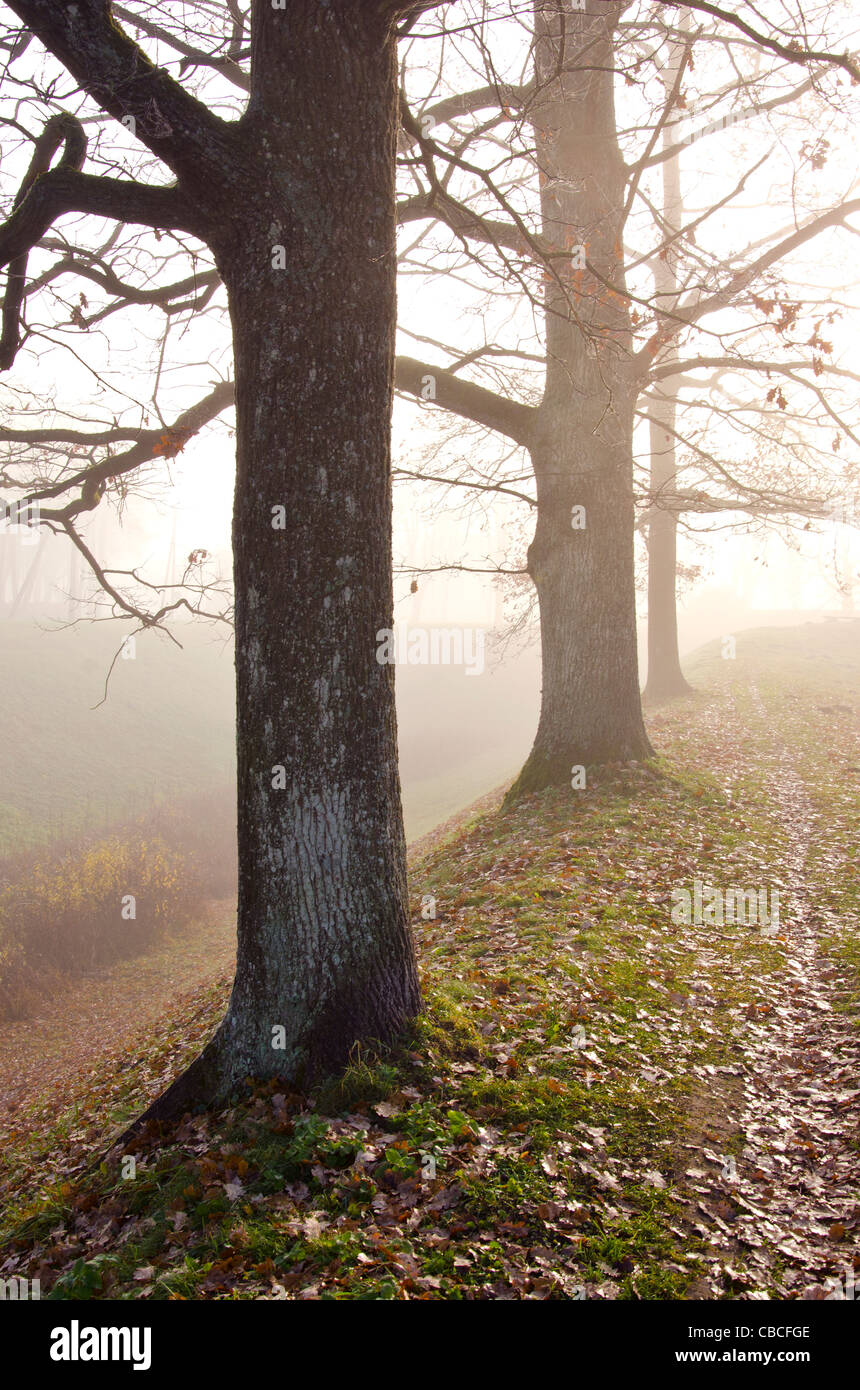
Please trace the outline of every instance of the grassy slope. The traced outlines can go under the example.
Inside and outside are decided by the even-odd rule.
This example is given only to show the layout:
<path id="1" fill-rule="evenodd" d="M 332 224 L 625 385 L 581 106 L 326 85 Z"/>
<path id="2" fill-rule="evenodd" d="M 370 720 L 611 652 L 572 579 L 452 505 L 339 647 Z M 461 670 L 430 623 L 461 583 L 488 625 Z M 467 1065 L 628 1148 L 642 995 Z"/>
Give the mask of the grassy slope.
<path id="1" fill-rule="evenodd" d="M 669 920 L 670 888 L 698 877 L 731 884 L 777 882 L 786 830 L 768 789 L 787 741 L 822 829 L 809 863 L 809 891 L 820 905 L 845 1007 L 856 1011 L 860 975 L 856 828 L 860 797 L 856 747 L 860 683 L 858 629 L 838 626 L 744 634 L 734 663 L 705 651 L 690 672 L 704 694 L 657 712 L 650 723 L 663 756 L 650 768 L 607 768 L 584 793 L 551 792 L 466 826 L 411 865 L 413 894 L 436 893 L 440 919 L 417 925 L 428 1009 L 400 1053 L 383 1059 L 359 1055 L 345 1076 L 308 1099 L 257 1088 L 230 1112 L 189 1121 L 167 1142 L 155 1135 L 133 1179 L 123 1178 L 115 1161 L 84 1174 L 107 1130 L 137 1110 L 198 1047 L 224 1007 L 226 979 L 201 992 L 122 1068 L 98 1071 L 65 1115 L 23 1117 L 7 1148 L 5 1270 L 39 1275 L 54 1297 L 576 1298 L 601 1297 L 679 1298 L 696 1285 L 702 1248 L 687 1208 L 682 1176 L 690 1149 L 709 1144 L 725 1152 L 740 1142 L 723 1115 L 762 979 L 779 976 L 785 944 L 742 928 L 675 928 Z"/>

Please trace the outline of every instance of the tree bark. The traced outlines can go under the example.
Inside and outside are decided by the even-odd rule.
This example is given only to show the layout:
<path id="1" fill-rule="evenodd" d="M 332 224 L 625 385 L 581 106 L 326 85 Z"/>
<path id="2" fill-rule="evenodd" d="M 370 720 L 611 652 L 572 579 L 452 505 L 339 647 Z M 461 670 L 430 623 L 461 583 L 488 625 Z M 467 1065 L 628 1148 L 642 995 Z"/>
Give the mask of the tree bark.
<path id="1" fill-rule="evenodd" d="M 536 91 L 529 114 L 535 129 L 541 184 L 542 235 L 557 251 L 545 290 L 547 373 L 545 393 L 535 421 L 532 455 L 537 484 L 538 517 L 527 565 L 539 598 L 543 665 L 541 712 L 534 746 L 508 800 L 549 785 L 570 783 L 572 766 L 645 757 L 652 752 L 643 723 L 639 687 L 635 605 L 632 416 L 635 391 L 630 372 L 631 333 L 623 276 L 624 170 L 617 139 L 614 97 L 614 27 L 622 7 L 591 0 L 582 12 L 566 1 L 561 5 L 536 4 Z"/>
<path id="2" fill-rule="evenodd" d="M 377 663 L 377 630 L 392 626 L 390 442 L 395 306 L 394 168 L 397 89 L 394 40 L 374 6 L 292 0 L 286 13 L 258 7 L 252 96 L 243 131 L 245 170 L 212 244 L 229 296 L 235 347 L 237 462 L 234 520 L 239 828 L 238 961 L 229 1010 L 211 1045 L 150 1112 L 160 1119 L 226 1096 L 248 1075 L 305 1083 L 344 1064 L 357 1041 L 390 1041 L 420 1006 L 408 915 L 394 708 L 393 666 Z"/>
<path id="3" fill-rule="evenodd" d="M 646 757 L 651 751 L 642 720 L 637 670 L 632 533 L 634 513 L 628 454 L 629 442 L 601 449 L 591 440 L 593 471 L 556 470 L 536 461 L 539 507 L 535 538 L 528 552 L 528 568 L 538 593 L 542 649 L 542 694 L 539 724 L 532 751 L 509 795 L 512 799 L 550 785 L 571 784 L 572 768 Z M 573 530 L 570 519 L 573 506 L 585 508 L 585 529 Z"/>

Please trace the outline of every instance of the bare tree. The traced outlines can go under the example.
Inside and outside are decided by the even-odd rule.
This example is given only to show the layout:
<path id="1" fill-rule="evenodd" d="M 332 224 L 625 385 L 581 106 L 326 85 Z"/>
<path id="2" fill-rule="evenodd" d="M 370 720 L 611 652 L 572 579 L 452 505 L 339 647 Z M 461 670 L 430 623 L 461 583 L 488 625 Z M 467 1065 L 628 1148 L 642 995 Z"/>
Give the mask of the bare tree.
<path id="1" fill-rule="evenodd" d="M 661 148 L 652 158 L 661 174 L 661 197 L 653 212 L 664 246 L 653 262 L 655 304 L 668 321 L 675 315 L 679 330 L 658 345 L 648 383 L 640 396 L 639 413 L 649 426 L 650 472 L 648 487 L 648 696 L 661 700 L 690 690 L 680 668 L 676 604 L 677 532 L 686 512 L 727 521 L 728 513 L 737 512 L 743 524 L 789 526 L 828 516 L 828 496 L 845 483 L 834 475 L 834 450 L 857 443 L 853 404 L 838 397 L 853 373 L 830 363 L 830 327 L 839 310 L 800 290 L 792 256 L 813 241 L 825 241 L 860 204 L 838 193 L 831 208 L 811 216 L 799 201 L 827 160 L 826 120 L 834 120 L 833 103 L 819 99 L 820 71 L 773 89 L 773 74 L 736 63 L 725 84 L 693 93 L 683 85 L 695 82 L 693 10 L 682 10 L 660 76 L 664 91 Z M 692 168 L 701 168 L 710 149 L 724 147 L 727 135 L 752 130 L 765 138 L 765 159 L 752 158 L 742 177 L 742 185 L 768 157 L 766 142 L 781 134 L 799 144 L 792 186 L 776 201 L 779 219 L 794 216 L 793 236 L 764 234 L 757 259 L 748 253 L 742 270 L 730 257 L 723 259 L 722 274 L 741 276 L 717 307 L 734 309 L 730 330 L 705 337 L 684 332 L 688 314 L 702 298 L 703 254 L 690 231 L 703 214 L 685 212 L 681 157 L 692 150 Z M 785 393 L 791 382 L 804 403 L 796 413 L 789 410 Z M 683 139 L 677 128 L 694 100 L 696 115 L 689 114 Z M 762 205 L 758 214 L 765 227 L 772 212 Z"/>
<path id="2" fill-rule="evenodd" d="M 536 525 L 526 564 L 539 600 L 544 674 L 540 722 L 533 751 L 511 794 L 570 779 L 572 766 L 647 755 L 638 688 L 633 561 L 634 503 L 634 423 L 654 412 L 661 443 L 672 422 L 658 419 L 666 394 L 656 382 L 674 371 L 678 348 L 703 334 L 705 352 L 722 340 L 718 315 L 748 307 L 773 267 L 818 235 L 843 223 L 860 204 L 850 197 L 804 215 L 790 231 L 770 224 L 762 244 L 730 257 L 698 247 L 703 231 L 724 205 L 738 199 L 753 171 L 729 172 L 721 194 L 690 222 L 676 228 L 653 200 L 647 181 L 682 148 L 683 79 L 694 40 L 729 68 L 710 99 L 715 105 L 775 80 L 767 99 L 777 108 L 823 81 L 824 72 L 857 74 L 851 59 L 752 25 L 714 6 L 690 6 L 720 22 L 704 31 L 673 23 L 678 6 L 618 6 L 598 0 L 544 0 L 533 7 L 532 72 L 519 81 L 500 73 L 477 19 L 470 41 L 488 81 L 468 93 L 432 94 L 415 116 L 414 142 L 428 156 L 446 147 L 452 166 L 474 168 L 483 141 L 482 181 L 503 171 L 522 194 L 503 219 L 487 215 L 481 181 L 471 197 L 428 185 L 409 201 L 414 217 L 433 215 L 461 244 L 460 269 L 485 297 L 496 291 L 492 271 L 534 311 L 540 295 L 542 376 L 523 375 L 523 317 L 509 316 L 521 339 L 438 344 L 449 359 L 443 367 L 411 356 L 397 359 L 397 385 L 419 399 L 431 380 L 433 401 L 526 450 L 534 473 Z M 665 470 L 645 488 L 658 555 L 661 525 L 675 539 L 668 485 L 674 478 L 674 460 L 664 458 Z M 509 132 L 520 166 L 537 173 L 537 196 L 532 176 L 510 173 L 515 156 L 500 154 L 499 123 Z M 518 458 L 495 482 L 508 491 L 523 490 Z M 668 281 L 680 242 L 691 268 L 686 280 Z M 490 482 L 464 473 L 454 481 L 479 490 Z M 723 499 L 689 499 L 691 506 L 719 509 Z M 450 139 L 437 138 L 434 122 L 450 126 Z M 754 492 L 740 488 L 739 505 L 748 506 Z M 665 566 L 674 588 L 674 555 Z"/>
<path id="3" fill-rule="evenodd" d="M 161 1117 L 225 1095 L 249 1074 L 298 1081 L 343 1063 L 357 1039 L 391 1039 L 420 1006 L 408 921 L 391 668 L 376 661 L 375 632 L 391 623 L 389 427 L 393 369 L 398 23 L 408 30 L 425 8 L 395 0 L 253 0 L 247 37 L 240 7 L 230 5 L 232 31 L 222 46 L 184 39 L 183 83 L 151 59 L 121 25 L 132 22 L 146 39 L 162 40 L 151 7 L 114 6 L 95 0 L 59 7 L 50 0 L 14 0 L 8 7 L 60 66 L 57 88 L 86 95 L 81 114 L 47 117 L 37 163 L 0 233 L 0 261 L 9 268 L 7 352 L 12 358 L 24 260 L 58 221 L 72 213 L 151 228 L 209 248 L 226 289 L 233 332 L 237 453 L 234 523 L 240 869 L 237 972 L 227 1016 L 203 1054 L 153 1107 Z M 155 159 L 146 180 L 88 172 L 87 122 L 102 112 L 136 137 Z M 194 73 L 245 88 L 248 100 L 235 120 L 219 113 L 219 87 L 207 99 L 193 93 Z M 68 472 L 63 491 L 81 501 L 94 480 Z M 211 34 L 212 5 L 189 12 L 189 25 Z"/>

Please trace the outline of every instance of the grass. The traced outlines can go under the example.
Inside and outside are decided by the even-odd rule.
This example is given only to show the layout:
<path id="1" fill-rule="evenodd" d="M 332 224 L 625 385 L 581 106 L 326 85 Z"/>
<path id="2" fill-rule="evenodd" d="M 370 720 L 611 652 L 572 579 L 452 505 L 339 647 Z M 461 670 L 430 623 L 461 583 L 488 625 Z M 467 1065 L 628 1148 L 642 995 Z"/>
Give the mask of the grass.
<path id="1" fill-rule="evenodd" d="M 820 819 L 806 871 L 845 1008 L 856 1012 L 860 975 L 857 917 L 857 778 L 845 727 L 820 715 L 819 704 L 845 704 L 856 727 L 860 674 L 856 624 L 849 643 L 843 630 L 741 636 L 736 663 L 705 652 L 691 674 L 703 693 L 656 713 L 653 733 L 662 755 L 647 767 L 607 767 L 589 777 L 589 794 L 552 790 L 465 824 L 411 863 L 414 920 L 426 1009 L 399 1048 L 381 1057 L 358 1049 L 346 1071 L 307 1096 L 253 1083 L 228 1111 L 193 1119 L 138 1146 L 135 1173 L 126 1175 L 118 1158 L 90 1167 L 102 1141 L 193 1055 L 225 1006 L 224 985 L 203 991 L 165 1026 L 161 1039 L 108 1076 L 98 1073 L 65 1115 L 34 1117 L 8 1145 L 2 1237 L 7 1271 L 42 1277 L 43 1296 L 173 1299 L 317 1298 L 331 1300 L 550 1298 L 682 1299 L 695 1287 L 704 1255 L 682 1176 L 691 1151 L 709 1145 L 721 1156 L 739 1153 L 744 1139 L 730 1119 L 737 1067 L 761 1002 L 760 981 L 781 971 L 787 944 L 743 926 L 675 926 L 670 917 L 672 887 L 699 878 L 722 884 L 773 883 L 782 873 L 791 838 L 771 796 L 772 778 L 789 739 L 806 796 Z M 721 1296 L 731 1297 L 745 1270 L 740 1256 Z M 437 919 L 421 920 L 423 896 L 436 897 Z"/>

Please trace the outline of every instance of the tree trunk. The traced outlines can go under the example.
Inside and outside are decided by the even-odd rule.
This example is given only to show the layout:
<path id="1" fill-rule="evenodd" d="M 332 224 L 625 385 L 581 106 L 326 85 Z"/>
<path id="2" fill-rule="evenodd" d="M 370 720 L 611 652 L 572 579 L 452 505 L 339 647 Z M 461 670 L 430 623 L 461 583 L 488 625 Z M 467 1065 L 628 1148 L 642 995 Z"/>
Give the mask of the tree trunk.
<path id="1" fill-rule="evenodd" d="M 373 6 L 291 0 L 285 13 L 258 5 L 254 33 L 254 86 L 244 131 L 247 172 L 212 244 L 229 294 L 234 336 L 237 414 L 237 466 L 234 519 L 239 830 L 238 961 L 228 1013 L 210 1046 L 152 1110 L 160 1118 L 226 1096 L 248 1075 L 305 1083 L 344 1064 L 356 1042 L 394 1039 L 420 1003 L 408 917 L 394 706 L 393 667 L 376 662 L 378 629 L 392 627 L 390 450 L 395 294 L 394 170 L 397 88 L 394 42 Z"/>
<path id="2" fill-rule="evenodd" d="M 637 669 L 633 543 L 634 512 L 629 459 L 630 442 L 626 436 L 612 449 L 605 441 L 589 440 L 591 467 L 560 472 L 536 460 L 539 507 L 535 538 L 529 550 L 528 567 L 539 597 L 542 650 L 542 694 L 540 719 L 533 749 L 510 795 L 515 796 L 550 785 L 571 783 L 572 768 L 649 756 L 651 750 L 642 720 Z M 576 530 L 571 524 L 573 508 L 583 507 L 585 526 Z"/>
<path id="3" fill-rule="evenodd" d="M 650 486 L 651 505 L 648 520 L 648 663 L 645 696 L 650 700 L 663 700 L 692 692 L 681 671 L 678 639 L 676 588 L 678 515 L 665 504 L 666 495 L 677 491 L 675 426 L 676 422 L 677 378 L 665 378 L 649 402 L 651 467 Z M 676 155 L 662 162 L 664 232 L 667 240 L 680 231 L 684 219 L 679 159 Z M 670 241 L 654 264 L 655 304 L 670 314 L 678 305 L 680 290 L 677 268 L 677 243 Z M 669 100 L 684 59 L 684 48 L 675 42 L 662 74 L 665 100 Z M 673 337 L 658 358 L 659 363 L 677 362 L 677 343 Z M 665 127 L 661 141 L 665 152 L 676 137 Z M 683 12 L 678 23 L 689 31 L 689 12 Z"/>
<path id="4" fill-rule="evenodd" d="M 650 490 L 653 499 L 648 521 L 648 660 L 645 696 L 648 700 L 663 700 L 690 693 L 691 688 L 682 674 L 679 654 L 676 595 L 677 545 L 677 513 L 659 503 L 663 494 L 677 488 L 674 437 L 665 427 L 674 428 L 674 400 L 651 402 L 650 448 L 651 452 Z"/>
<path id="5" fill-rule="evenodd" d="M 614 101 L 614 27 L 622 7 L 589 0 L 584 11 L 566 0 L 560 5 L 535 4 L 537 90 L 531 107 L 541 179 L 542 235 L 557 251 L 545 288 L 547 371 L 545 394 L 538 412 L 532 456 L 537 482 L 538 520 L 527 564 L 539 597 L 543 669 L 541 712 L 535 744 L 509 798 L 550 785 L 570 783 L 572 766 L 646 757 L 652 752 L 643 724 L 639 686 L 635 604 L 632 427 L 633 388 L 627 377 L 632 342 L 623 273 L 624 168 L 618 145 Z"/>

